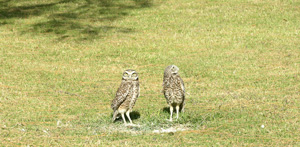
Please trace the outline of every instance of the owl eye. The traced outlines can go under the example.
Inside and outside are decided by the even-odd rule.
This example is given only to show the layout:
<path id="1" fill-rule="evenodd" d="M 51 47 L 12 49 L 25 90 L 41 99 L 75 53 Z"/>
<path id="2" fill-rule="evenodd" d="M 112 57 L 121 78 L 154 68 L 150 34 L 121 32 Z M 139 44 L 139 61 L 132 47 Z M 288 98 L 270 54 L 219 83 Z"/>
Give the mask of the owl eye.
<path id="1" fill-rule="evenodd" d="M 131 75 L 134 77 L 136 77 L 138 75 L 135 73 Z"/>
<path id="2" fill-rule="evenodd" d="M 128 73 L 126 73 L 123 75 L 127 77 L 128 75 Z"/>

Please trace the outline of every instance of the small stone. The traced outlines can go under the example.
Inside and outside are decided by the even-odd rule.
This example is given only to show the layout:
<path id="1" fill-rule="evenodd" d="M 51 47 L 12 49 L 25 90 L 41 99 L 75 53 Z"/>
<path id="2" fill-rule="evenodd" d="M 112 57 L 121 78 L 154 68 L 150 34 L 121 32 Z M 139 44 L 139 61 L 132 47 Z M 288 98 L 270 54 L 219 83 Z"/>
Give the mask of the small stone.
<path id="1" fill-rule="evenodd" d="M 60 127 L 62 123 L 59 119 L 57 122 L 57 127 Z"/>

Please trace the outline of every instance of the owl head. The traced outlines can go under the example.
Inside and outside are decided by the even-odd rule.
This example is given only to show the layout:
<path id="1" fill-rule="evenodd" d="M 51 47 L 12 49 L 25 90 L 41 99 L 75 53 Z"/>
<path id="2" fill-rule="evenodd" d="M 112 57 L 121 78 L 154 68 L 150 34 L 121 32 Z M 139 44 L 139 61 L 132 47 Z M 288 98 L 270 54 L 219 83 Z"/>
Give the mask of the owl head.
<path id="1" fill-rule="evenodd" d="M 135 70 L 129 69 L 128 69 L 124 71 L 122 78 L 124 80 L 130 80 L 134 81 L 138 80 L 138 74 Z"/>
<path id="2" fill-rule="evenodd" d="M 170 65 L 165 69 L 165 73 L 167 73 L 171 75 L 177 75 L 179 71 L 179 68 L 175 65 Z"/>

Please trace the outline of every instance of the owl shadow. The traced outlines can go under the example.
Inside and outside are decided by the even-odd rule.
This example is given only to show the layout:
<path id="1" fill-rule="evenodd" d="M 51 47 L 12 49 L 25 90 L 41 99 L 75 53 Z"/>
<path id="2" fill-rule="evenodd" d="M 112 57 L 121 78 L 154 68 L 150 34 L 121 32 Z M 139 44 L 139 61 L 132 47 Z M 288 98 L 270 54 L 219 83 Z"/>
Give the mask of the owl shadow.
<path id="1" fill-rule="evenodd" d="M 169 113 L 170 115 L 170 107 L 165 107 L 162 109 L 164 113 Z M 180 107 L 179 112 L 182 112 L 182 108 L 181 109 Z M 174 112 L 177 110 L 173 109 L 173 113 Z"/>
<path id="2" fill-rule="evenodd" d="M 169 113 L 170 115 L 170 107 L 164 107 L 163 110 L 164 113 Z"/>
<path id="3" fill-rule="evenodd" d="M 132 111 L 130 114 L 131 119 L 134 120 L 140 118 L 140 113 L 136 111 Z"/>
<path id="4" fill-rule="evenodd" d="M 130 114 L 130 116 L 131 120 L 135 120 L 139 118 L 140 118 L 140 113 L 136 111 L 132 111 Z M 119 113 L 118 116 L 115 121 L 123 121 L 121 116 Z M 125 116 L 125 117 L 128 122 L 128 119 L 126 115 Z M 113 116 L 112 114 L 111 117 Z"/>

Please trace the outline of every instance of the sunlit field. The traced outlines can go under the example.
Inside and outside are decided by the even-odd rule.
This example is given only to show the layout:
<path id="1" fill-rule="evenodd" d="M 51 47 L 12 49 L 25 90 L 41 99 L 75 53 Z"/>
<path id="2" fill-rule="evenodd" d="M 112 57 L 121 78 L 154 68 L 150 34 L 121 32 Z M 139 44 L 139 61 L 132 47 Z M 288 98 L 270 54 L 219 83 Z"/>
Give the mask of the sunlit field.
<path id="1" fill-rule="evenodd" d="M 300 1 L 293 0 L 122 0 L 0 0 L 0 146 L 81 146 L 85 145 L 90 146 L 300 146 L 300 5 Z M 122 74 L 125 69 L 134 69 L 139 73 L 140 87 L 140 95 L 131 115 L 135 127 L 124 126 L 122 118 L 112 123 L 112 111 L 110 105 L 121 82 Z M 180 114 L 180 118 L 172 122 L 166 121 L 169 117 L 169 108 L 161 90 L 164 69 L 172 63 L 181 68 L 179 72 L 185 84 L 187 94 L 185 112 Z"/>

